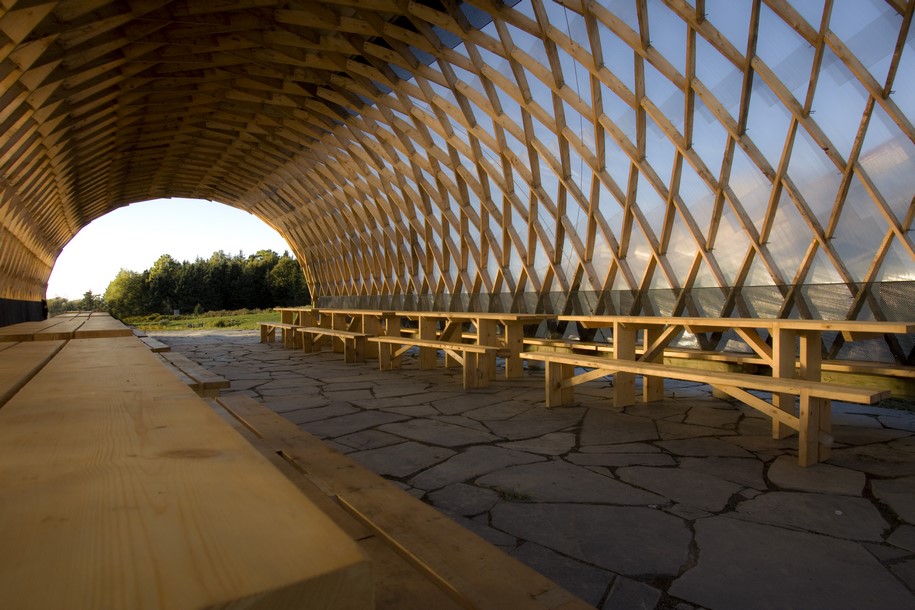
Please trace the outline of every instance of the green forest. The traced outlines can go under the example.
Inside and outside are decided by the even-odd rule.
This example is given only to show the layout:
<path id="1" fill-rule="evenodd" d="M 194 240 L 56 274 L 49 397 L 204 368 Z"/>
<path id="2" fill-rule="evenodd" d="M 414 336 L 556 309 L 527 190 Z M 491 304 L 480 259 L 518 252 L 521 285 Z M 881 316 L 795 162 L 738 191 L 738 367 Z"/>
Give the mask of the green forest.
<path id="1" fill-rule="evenodd" d="M 278 306 L 304 305 L 310 303 L 310 295 L 301 269 L 297 261 L 286 252 L 280 255 L 271 250 L 261 250 L 251 255 L 229 255 L 222 251 L 214 252 L 208 259 L 198 258 L 192 262 L 175 260 L 172 256 L 163 253 L 150 269 L 139 272 L 121 269 L 101 296 L 88 291 L 81 300 L 53 299 L 48 303 L 51 315 L 68 310 L 106 310 L 118 318 L 156 314 L 173 314 L 176 310 L 186 314 L 221 310 L 266 309 Z"/>

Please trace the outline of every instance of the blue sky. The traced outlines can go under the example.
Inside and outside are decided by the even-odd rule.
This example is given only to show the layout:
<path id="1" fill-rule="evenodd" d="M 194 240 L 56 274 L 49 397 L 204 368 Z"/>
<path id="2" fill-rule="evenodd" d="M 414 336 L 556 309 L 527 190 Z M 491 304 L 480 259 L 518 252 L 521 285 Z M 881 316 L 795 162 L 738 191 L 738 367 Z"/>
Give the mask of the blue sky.
<path id="1" fill-rule="evenodd" d="M 49 280 L 47 298 L 62 297 L 78 300 L 88 290 L 101 295 L 121 268 L 137 271 L 148 269 L 162 254 L 169 254 L 180 261 L 210 256 L 214 251 L 222 250 L 230 254 L 242 251 L 247 255 L 262 249 L 271 249 L 280 254 L 291 249 L 279 234 L 268 225 L 249 213 L 218 203 L 200 200 L 173 198 L 137 203 L 111 212 L 84 227 L 63 250 L 56 263 Z"/>

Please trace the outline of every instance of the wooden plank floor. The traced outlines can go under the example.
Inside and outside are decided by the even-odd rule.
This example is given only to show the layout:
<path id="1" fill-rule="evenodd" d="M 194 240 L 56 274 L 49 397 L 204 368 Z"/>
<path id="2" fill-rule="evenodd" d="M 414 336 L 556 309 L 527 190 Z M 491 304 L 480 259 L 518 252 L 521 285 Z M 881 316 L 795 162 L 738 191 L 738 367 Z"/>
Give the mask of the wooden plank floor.
<path id="1" fill-rule="evenodd" d="M 236 603 L 245 607 L 365 608 L 371 606 L 371 569 L 359 547 L 188 388 L 179 382 L 138 339 L 74 339 L 0 410 L 0 601 L 0 608 L 210 608 Z"/>

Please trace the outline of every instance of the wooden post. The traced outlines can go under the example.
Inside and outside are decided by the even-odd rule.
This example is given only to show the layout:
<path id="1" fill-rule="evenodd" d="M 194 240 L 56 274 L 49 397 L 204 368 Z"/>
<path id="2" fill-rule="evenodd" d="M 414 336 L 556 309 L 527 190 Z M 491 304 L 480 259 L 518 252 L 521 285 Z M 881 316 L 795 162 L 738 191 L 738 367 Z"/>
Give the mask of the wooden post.
<path id="1" fill-rule="evenodd" d="M 377 316 L 368 313 L 361 316 L 361 322 L 355 330 L 366 334 L 370 336 L 378 336 L 382 334 L 382 324 Z M 370 343 L 365 346 L 365 356 L 371 358 L 378 358 L 378 344 L 374 343 Z"/>
<path id="2" fill-rule="evenodd" d="M 799 454 L 799 465 L 803 467 L 810 466 L 820 461 L 819 450 L 819 434 L 821 427 L 820 419 L 822 408 L 823 399 L 811 397 L 807 390 L 802 390 L 800 394 L 800 424 L 798 450 Z"/>
<path id="3" fill-rule="evenodd" d="M 437 328 L 438 320 L 429 316 L 419 316 L 419 339 L 425 339 L 432 340 L 436 339 Z M 419 347 L 419 365 L 421 370 L 434 369 L 436 364 L 436 349 L 427 347 Z"/>
<path id="4" fill-rule="evenodd" d="M 796 331 L 783 329 L 776 326 L 772 331 L 772 345 L 773 358 L 772 373 L 773 377 L 788 378 L 794 378 L 796 367 L 795 343 Z M 795 396 L 791 394 L 782 394 L 774 393 L 772 399 L 773 405 L 780 410 L 793 413 L 795 402 Z M 791 428 L 782 423 L 778 419 L 772 418 L 772 439 L 781 439 L 789 436 L 792 432 Z"/>
<path id="5" fill-rule="evenodd" d="M 643 402 L 649 402 L 663 400 L 664 396 L 664 378 L 645 376 L 643 379 Z M 648 349 L 661 334 L 664 327 L 658 326 L 646 326 L 644 330 L 643 343 L 645 349 Z M 663 362 L 663 350 L 659 350 L 657 356 L 647 362 Z"/>
<path id="6" fill-rule="evenodd" d="M 505 379 L 521 378 L 523 374 L 523 362 L 519 355 L 524 351 L 523 342 L 524 326 L 522 322 L 518 321 L 505 321 L 504 326 L 504 343 L 509 352 L 509 356 L 505 360 Z"/>
<path id="7" fill-rule="evenodd" d="M 822 359 L 821 332 L 817 330 L 812 330 L 799 333 L 798 373 L 800 378 L 815 381 L 821 381 Z M 800 398 L 801 404 L 800 406 L 802 413 L 804 409 L 818 411 L 818 429 L 812 432 L 818 439 L 820 431 L 831 435 L 831 399 L 809 399 L 810 404 L 804 405 L 805 396 L 802 394 Z M 823 461 L 829 458 L 831 451 L 831 446 L 817 442 L 817 450 L 816 461 Z"/>
<path id="8" fill-rule="evenodd" d="M 495 346 L 498 345 L 497 329 L 498 321 L 491 319 L 482 319 L 476 318 L 475 323 L 477 331 L 477 345 Z M 481 373 L 488 380 L 495 379 L 496 375 L 496 351 L 489 351 L 479 356 Z"/>
<path id="9" fill-rule="evenodd" d="M 463 367 L 463 383 L 464 389 L 471 389 L 489 386 L 489 379 L 483 373 L 479 366 L 480 356 L 482 355 L 472 352 L 464 352 L 463 356 L 464 360 Z"/>
<path id="10" fill-rule="evenodd" d="M 574 373 L 574 366 L 566 364 L 547 361 L 545 367 L 546 403 L 547 408 L 569 405 L 574 402 L 574 392 L 572 386 L 563 386 L 563 382 L 571 379 Z"/>
<path id="11" fill-rule="evenodd" d="M 399 316 L 391 314 L 383 316 L 383 335 L 391 337 L 401 337 L 401 320 Z M 378 356 L 380 360 L 384 351 L 387 351 L 387 370 L 398 369 L 402 367 L 402 356 L 393 356 L 394 351 L 394 346 L 390 344 L 378 344 Z"/>
<path id="12" fill-rule="evenodd" d="M 629 327 L 619 322 L 614 322 L 613 329 L 614 355 L 616 359 L 634 362 L 637 330 L 635 327 Z M 635 404 L 635 394 L 634 375 L 631 373 L 617 372 L 614 376 L 613 386 L 614 390 L 614 405 L 619 408 Z"/>

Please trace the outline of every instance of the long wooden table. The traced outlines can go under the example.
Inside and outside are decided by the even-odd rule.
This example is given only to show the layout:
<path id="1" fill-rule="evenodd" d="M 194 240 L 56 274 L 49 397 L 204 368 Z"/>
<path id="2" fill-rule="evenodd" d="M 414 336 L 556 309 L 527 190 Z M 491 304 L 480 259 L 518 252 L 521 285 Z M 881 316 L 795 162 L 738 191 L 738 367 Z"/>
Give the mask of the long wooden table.
<path id="1" fill-rule="evenodd" d="M 454 340 L 461 341 L 464 324 L 471 324 L 475 329 L 475 345 L 500 347 L 505 357 L 505 379 L 520 378 L 523 373 L 523 361 L 520 356 L 523 351 L 524 326 L 538 324 L 554 316 L 547 314 L 498 313 L 490 312 L 448 312 L 398 311 L 395 316 L 418 321 L 419 339 L 450 341 Z M 491 379 L 496 379 L 496 352 L 491 352 L 481 356 L 479 367 L 481 373 Z M 431 368 L 429 364 L 430 358 L 434 367 L 435 350 L 428 348 L 420 348 L 420 367 Z"/>
<path id="2" fill-rule="evenodd" d="M 772 371 L 772 377 L 797 378 L 813 381 L 821 381 L 822 333 L 831 331 L 842 333 L 847 340 L 857 340 L 889 334 L 915 334 L 915 322 L 778 319 L 766 318 L 720 318 L 652 316 L 559 316 L 560 321 L 574 322 L 585 329 L 612 329 L 613 358 L 635 362 L 661 363 L 664 350 L 684 332 L 695 334 L 734 331 Z M 614 403 L 619 406 L 632 405 L 635 399 L 634 374 L 621 371 L 614 379 Z M 647 402 L 663 398 L 663 377 L 645 377 L 643 387 L 643 400 Z M 773 395 L 773 404 L 784 412 L 794 406 L 794 396 Z M 773 418 L 773 438 L 782 438 L 793 432 L 777 418 Z M 829 409 L 819 405 L 802 405 L 802 408 L 809 408 L 823 413 L 828 418 Z M 635 353 L 639 333 L 643 336 L 641 354 Z M 819 400 L 802 395 L 801 400 Z M 824 427 L 831 425 L 828 420 L 823 422 Z"/>
<path id="3" fill-rule="evenodd" d="M 372 583 L 370 566 L 356 544 L 157 359 L 137 338 L 70 339 L 0 410 L 0 590 L 0 608 L 213 608 L 217 607 L 326 608 L 371 608 Z"/>

